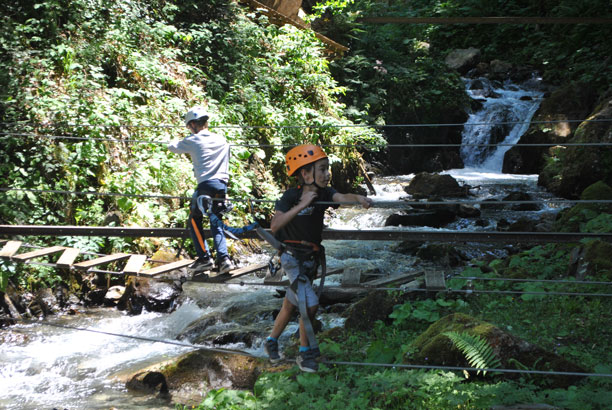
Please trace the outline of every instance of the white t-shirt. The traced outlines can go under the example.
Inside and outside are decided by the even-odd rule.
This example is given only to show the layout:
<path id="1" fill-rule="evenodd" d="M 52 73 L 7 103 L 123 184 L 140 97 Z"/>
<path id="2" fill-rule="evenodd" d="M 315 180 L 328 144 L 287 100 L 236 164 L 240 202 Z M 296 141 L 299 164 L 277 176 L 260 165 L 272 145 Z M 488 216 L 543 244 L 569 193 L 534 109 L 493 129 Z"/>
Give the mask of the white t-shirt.
<path id="1" fill-rule="evenodd" d="M 194 171 L 194 175 L 198 184 L 204 181 L 214 179 L 218 179 L 227 182 L 229 181 L 229 163 L 230 149 L 229 145 L 224 137 L 203 129 L 199 133 L 190 135 L 184 139 L 173 141 L 168 144 L 168 149 L 172 152 L 180 154 L 189 154 L 193 163 Z"/>

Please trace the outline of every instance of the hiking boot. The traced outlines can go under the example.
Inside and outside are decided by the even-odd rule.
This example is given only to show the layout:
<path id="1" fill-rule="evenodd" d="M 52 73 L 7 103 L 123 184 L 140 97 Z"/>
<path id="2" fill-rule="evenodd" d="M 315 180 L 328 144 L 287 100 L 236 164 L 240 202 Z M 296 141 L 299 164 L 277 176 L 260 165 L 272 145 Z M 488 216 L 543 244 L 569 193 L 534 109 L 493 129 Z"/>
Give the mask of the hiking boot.
<path id="1" fill-rule="evenodd" d="M 296 362 L 299 367 L 302 371 L 313 373 L 318 371 L 318 363 L 315 359 L 316 352 L 312 350 L 309 350 L 304 352 L 299 352 Z"/>
<path id="2" fill-rule="evenodd" d="M 221 260 L 221 261 L 218 265 L 219 274 L 223 274 L 230 271 L 230 270 L 234 269 L 234 265 L 233 264 L 228 257 Z"/>
<path id="3" fill-rule="evenodd" d="M 278 347 L 278 343 L 276 340 L 268 339 L 264 342 L 264 350 L 265 352 L 268 356 L 271 363 L 276 363 L 282 360 L 282 358 L 280 354 L 279 353 Z"/>
<path id="4" fill-rule="evenodd" d="M 201 257 L 196 260 L 188 269 L 193 275 L 198 274 L 207 271 L 211 270 L 213 268 L 214 264 L 213 260 L 209 257 L 208 256 L 204 257 Z"/>

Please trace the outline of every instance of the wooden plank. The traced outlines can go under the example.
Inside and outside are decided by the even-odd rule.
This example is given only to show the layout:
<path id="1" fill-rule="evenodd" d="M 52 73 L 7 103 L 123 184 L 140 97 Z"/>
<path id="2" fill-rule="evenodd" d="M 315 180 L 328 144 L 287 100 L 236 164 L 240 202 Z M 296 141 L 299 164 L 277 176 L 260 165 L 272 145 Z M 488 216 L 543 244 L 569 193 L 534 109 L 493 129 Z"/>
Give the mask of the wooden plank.
<path id="1" fill-rule="evenodd" d="M 404 283 L 412 280 L 418 277 L 423 276 L 424 271 L 417 271 L 419 272 L 397 274 L 366 282 L 362 283 L 362 286 L 369 287 L 376 287 L 383 286 L 391 284 Z"/>
<path id="2" fill-rule="evenodd" d="M 123 270 L 123 274 L 138 274 L 142 268 L 147 259 L 147 255 L 131 255 L 126 264 Z"/>
<path id="3" fill-rule="evenodd" d="M 262 264 L 258 264 L 250 265 L 240 268 L 232 270 L 229 273 L 230 277 L 227 279 L 231 279 L 243 276 L 250 273 L 269 267 L 267 263 L 260 263 Z"/>
<path id="4" fill-rule="evenodd" d="M 45 248 L 13 256 L 12 258 L 18 260 L 23 261 L 27 261 L 27 260 L 36 258 L 61 252 L 65 250 L 66 248 L 62 246 L 52 246 L 54 247 Z"/>
<path id="5" fill-rule="evenodd" d="M 0 252 L 0 257 L 10 257 L 14 255 L 18 250 L 21 246 L 22 242 L 20 241 L 10 241 L 5 244 Z"/>
<path id="6" fill-rule="evenodd" d="M 430 270 L 425 272 L 425 282 L 427 290 L 431 290 L 435 291 L 440 290 L 446 290 L 445 278 L 444 277 L 444 273 L 445 272 L 441 271 Z"/>
<path id="7" fill-rule="evenodd" d="M 80 253 L 80 250 L 76 248 L 65 248 L 64 252 L 63 253 L 57 261 L 56 264 L 59 267 L 70 267 L 74 262 L 74 261 Z"/>
<path id="8" fill-rule="evenodd" d="M 169 263 L 140 272 L 139 276 L 147 276 L 151 277 L 167 272 L 187 266 L 193 264 L 194 260 L 189 259 L 185 259 L 174 262 Z"/>
<path id="9" fill-rule="evenodd" d="M 360 284 L 361 278 L 361 270 L 357 269 L 347 269 L 346 271 L 345 269 L 342 277 L 341 286 L 357 286 Z"/>
<path id="10" fill-rule="evenodd" d="M 118 254 L 109 255 L 75 264 L 73 266 L 78 269 L 87 269 L 96 266 L 116 261 L 127 258 L 131 255 L 123 253 L 116 253 Z"/>

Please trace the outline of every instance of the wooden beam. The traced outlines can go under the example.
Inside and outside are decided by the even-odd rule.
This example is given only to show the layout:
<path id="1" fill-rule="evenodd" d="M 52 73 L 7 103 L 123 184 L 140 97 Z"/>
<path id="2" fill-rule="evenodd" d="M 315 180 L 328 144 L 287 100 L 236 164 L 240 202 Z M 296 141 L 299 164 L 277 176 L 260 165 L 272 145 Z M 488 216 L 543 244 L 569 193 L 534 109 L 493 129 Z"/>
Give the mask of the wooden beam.
<path id="1" fill-rule="evenodd" d="M 3 247 L 0 251 L 0 257 L 10 257 L 14 255 L 18 250 L 21 246 L 22 242 L 20 241 L 8 241 Z"/>
<path id="2" fill-rule="evenodd" d="M 446 286 L 445 282 L 444 273 L 443 271 L 429 270 L 425 272 L 425 282 L 427 290 L 438 291 L 442 290 L 446 290 Z"/>
<path id="3" fill-rule="evenodd" d="M 56 264 L 59 268 L 60 267 L 66 268 L 71 266 L 74 262 L 77 257 L 80 253 L 80 250 L 76 248 L 65 248 L 64 252 L 63 253 L 57 261 Z"/>
<path id="4" fill-rule="evenodd" d="M 142 268 L 147 259 L 147 255 L 131 255 L 128 260 L 124 268 L 123 269 L 123 273 L 127 275 L 131 275 L 138 274 Z"/>
<path id="5" fill-rule="evenodd" d="M 54 247 L 45 248 L 13 256 L 12 259 L 23 261 L 53 254 L 63 252 L 66 248 L 62 246 L 52 246 Z"/>
<path id="6" fill-rule="evenodd" d="M 364 287 L 372 288 L 373 287 L 382 287 L 387 285 L 403 283 L 408 282 L 424 275 L 424 271 L 417 271 L 419 272 L 406 273 L 402 273 L 388 276 L 370 281 L 365 282 L 361 284 Z"/>
<path id="7" fill-rule="evenodd" d="M 452 24 L 612 24 L 612 18 L 580 17 L 396 17 L 390 16 L 386 17 L 383 16 L 379 17 L 363 17 L 359 19 L 359 22 L 373 24 L 431 24 L 435 25 Z"/>
<path id="8" fill-rule="evenodd" d="M 115 254 L 109 255 L 78 263 L 73 265 L 76 269 L 87 269 L 92 267 L 101 265 L 120 260 L 128 258 L 131 255 L 123 253 L 119 253 Z"/>
<path id="9" fill-rule="evenodd" d="M 194 260 L 186 259 L 169 263 L 156 267 L 140 272 L 138 276 L 145 276 L 152 277 L 177 269 L 193 264 Z"/>

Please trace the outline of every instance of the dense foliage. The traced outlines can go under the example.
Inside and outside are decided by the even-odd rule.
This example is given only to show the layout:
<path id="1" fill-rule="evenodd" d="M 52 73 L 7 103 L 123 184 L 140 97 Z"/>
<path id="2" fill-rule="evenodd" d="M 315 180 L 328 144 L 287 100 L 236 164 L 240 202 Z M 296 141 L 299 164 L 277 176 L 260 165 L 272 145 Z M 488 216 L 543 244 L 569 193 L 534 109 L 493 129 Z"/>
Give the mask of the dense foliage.
<path id="1" fill-rule="evenodd" d="M 375 131 L 367 128 L 338 128 L 333 125 L 349 124 L 336 97 L 344 91 L 331 76 L 319 42 L 312 33 L 289 26 L 278 27 L 230 1 L 220 1 L 203 6 L 196 2 L 161 2 L 80 0 L 74 1 L 53 0 L 42 2 L 4 3 L 0 39 L 3 46 L 0 79 L 2 89 L 1 120 L 5 129 L 0 157 L 0 187 L 14 189 L 1 193 L 0 214 L 1 223 L 63 225 L 183 226 L 186 216 L 186 199 L 195 185 L 189 160 L 169 153 L 162 142 L 187 135 L 180 117 L 194 104 L 206 105 L 214 116 L 211 121 L 212 130 L 225 134 L 233 146 L 232 151 L 230 197 L 276 198 L 285 182 L 283 147 L 304 141 L 342 145 L 380 141 Z M 155 250 L 161 243 L 149 240 L 64 238 L 60 243 L 91 251 Z M 122 193 L 130 196 L 41 193 L 35 190 Z M 329 148 L 333 161 L 352 156 L 350 148 Z M 264 203 L 255 210 L 255 217 L 264 220 L 269 217 L 270 203 Z M 246 220 L 247 203 L 238 203 L 234 223 Z M 267 167 L 275 179 L 260 177 Z M 264 160 L 258 170 L 255 159 Z"/>

